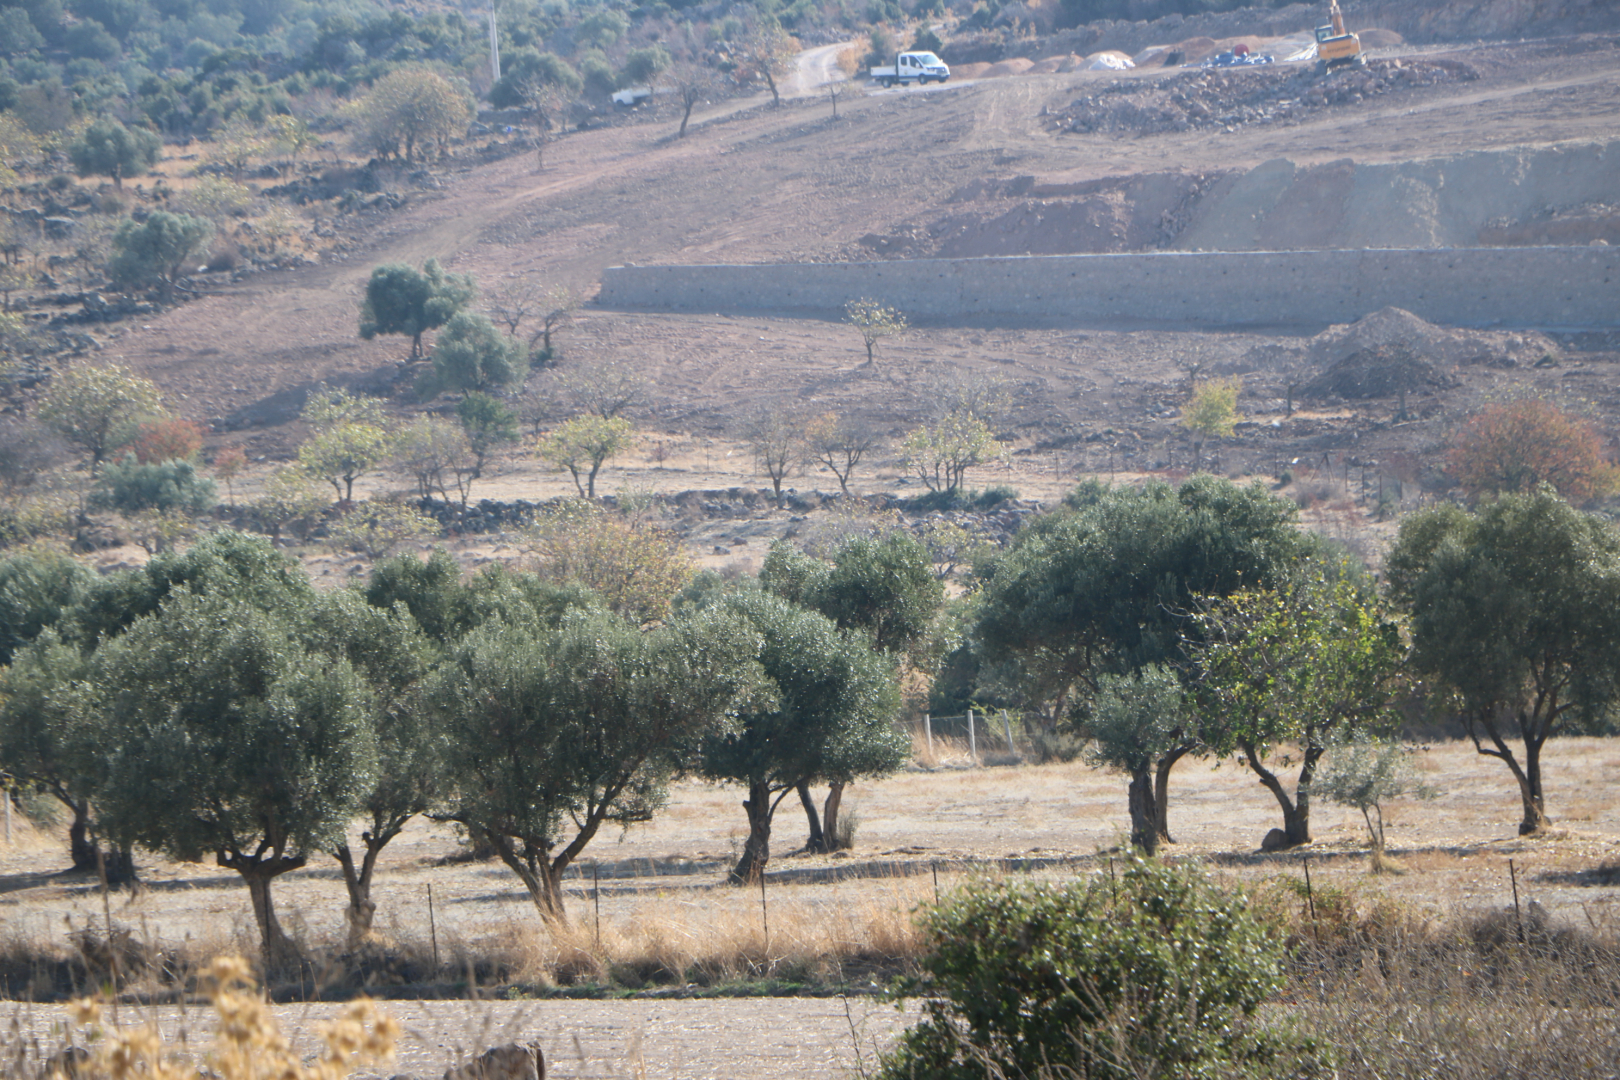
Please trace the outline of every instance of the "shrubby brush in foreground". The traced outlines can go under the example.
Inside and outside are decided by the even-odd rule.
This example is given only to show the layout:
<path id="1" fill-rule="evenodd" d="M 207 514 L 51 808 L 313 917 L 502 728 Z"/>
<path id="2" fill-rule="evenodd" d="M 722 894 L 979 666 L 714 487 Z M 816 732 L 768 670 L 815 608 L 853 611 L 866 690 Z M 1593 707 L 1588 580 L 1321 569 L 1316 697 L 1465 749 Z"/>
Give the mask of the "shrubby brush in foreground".
<path id="1" fill-rule="evenodd" d="M 1218 890 L 1201 873 L 1137 858 L 1126 862 L 1120 875 L 1061 885 L 974 884 L 931 909 L 923 920 L 932 945 L 922 965 L 930 978 L 910 988 L 939 996 L 924 1006 L 925 1020 L 908 1031 L 883 1066 L 883 1080 L 1045 1076 L 1128 1077 L 1155 1075 L 1183 1077 L 1227 1075 L 1272 1057 L 1282 1040 L 1254 1019 L 1255 1010 L 1283 984 L 1284 948 L 1279 936 L 1249 909 L 1244 893 Z"/>

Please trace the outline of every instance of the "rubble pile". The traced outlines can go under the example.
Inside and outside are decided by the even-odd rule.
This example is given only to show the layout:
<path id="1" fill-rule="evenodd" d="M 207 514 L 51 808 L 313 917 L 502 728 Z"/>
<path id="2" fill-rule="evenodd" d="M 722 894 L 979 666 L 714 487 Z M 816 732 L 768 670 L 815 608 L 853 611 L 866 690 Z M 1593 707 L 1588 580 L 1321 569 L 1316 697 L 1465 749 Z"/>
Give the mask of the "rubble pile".
<path id="1" fill-rule="evenodd" d="M 1078 99 L 1062 110 L 1046 114 L 1048 126 L 1054 131 L 1084 134 L 1154 134 L 1218 128 L 1229 130 L 1248 125 L 1299 123 L 1322 109 L 1352 105 L 1392 93 L 1478 79 L 1477 73 L 1465 63 L 1440 60 L 1389 59 L 1371 61 L 1365 68 L 1321 74 L 1309 67 L 1292 71 L 1271 68 L 1186 70 L 1168 78 L 1149 82 L 1125 80 Z"/>

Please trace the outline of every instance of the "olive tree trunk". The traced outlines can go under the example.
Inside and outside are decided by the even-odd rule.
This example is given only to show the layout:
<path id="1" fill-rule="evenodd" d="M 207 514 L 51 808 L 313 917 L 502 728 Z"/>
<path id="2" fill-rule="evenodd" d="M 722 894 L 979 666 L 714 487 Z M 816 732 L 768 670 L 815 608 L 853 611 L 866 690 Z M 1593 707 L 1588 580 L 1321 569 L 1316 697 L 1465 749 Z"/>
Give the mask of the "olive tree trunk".
<path id="1" fill-rule="evenodd" d="M 1132 826 L 1131 843 L 1145 855 L 1151 857 L 1156 854 L 1159 838 L 1156 803 L 1153 787 L 1153 772 L 1148 763 L 1133 769 L 1128 791 L 1129 807 Z"/>
<path id="2" fill-rule="evenodd" d="M 1254 744 L 1242 744 L 1247 764 L 1277 801 L 1282 811 L 1288 847 L 1311 842 L 1310 821 L 1310 785 L 1319 762 L 1325 751 L 1323 746 L 1307 746 L 1295 793 L 1291 797 L 1275 773 L 1266 768 Z"/>
<path id="3" fill-rule="evenodd" d="M 804 850 L 809 853 L 823 853 L 829 850 L 829 832 L 824 831 L 821 817 L 814 800 L 811 795 L 809 781 L 802 781 L 795 787 L 807 818 L 809 833 Z"/>
<path id="4" fill-rule="evenodd" d="M 281 927 L 275 911 L 271 889 L 272 881 L 280 875 L 302 867 L 306 861 L 304 855 L 257 857 L 249 855 L 230 855 L 222 853 L 217 860 L 221 866 L 239 872 L 248 886 L 253 911 L 261 936 L 261 948 L 266 980 L 302 960 L 297 946 Z"/>
<path id="5" fill-rule="evenodd" d="M 823 822 L 828 850 L 835 850 L 841 847 L 849 846 L 839 840 L 838 831 L 842 795 L 846 785 L 844 781 L 833 781 L 830 785 L 829 793 L 824 803 Z"/>
<path id="6" fill-rule="evenodd" d="M 749 796 L 743 803 L 749 826 L 749 834 L 738 862 L 729 875 L 729 881 L 734 884 L 752 884 L 764 873 L 770 857 L 769 846 L 772 818 L 780 796 L 773 802 L 769 782 L 756 781 L 750 783 Z"/>

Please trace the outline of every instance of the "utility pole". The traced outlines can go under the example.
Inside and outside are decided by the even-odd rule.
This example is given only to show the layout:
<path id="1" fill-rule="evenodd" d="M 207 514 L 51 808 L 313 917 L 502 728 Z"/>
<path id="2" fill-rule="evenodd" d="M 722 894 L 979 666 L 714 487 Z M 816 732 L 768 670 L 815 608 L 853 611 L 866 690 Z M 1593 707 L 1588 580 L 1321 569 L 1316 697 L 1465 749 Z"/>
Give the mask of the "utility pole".
<path id="1" fill-rule="evenodd" d="M 489 41 L 492 82 L 501 79 L 501 72 L 499 55 L 498 38 L 494 0 L 490 0 L 489 17 Z"/>

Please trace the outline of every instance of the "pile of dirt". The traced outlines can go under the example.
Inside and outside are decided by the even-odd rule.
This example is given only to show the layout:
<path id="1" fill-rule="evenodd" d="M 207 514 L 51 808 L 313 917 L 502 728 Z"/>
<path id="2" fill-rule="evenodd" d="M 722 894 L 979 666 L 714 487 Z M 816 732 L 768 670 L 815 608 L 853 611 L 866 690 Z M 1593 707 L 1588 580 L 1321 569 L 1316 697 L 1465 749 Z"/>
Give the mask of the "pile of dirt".
<path id="1" fill-rule="evenodd" d="M 1046 124 L 1052 131 L 1085 134 L 1142 135 L 1216 128 L 1229 130 L 1250 125 L 1300 123 L 1324 109 L 1360 104 L 1372 98 L 1479 78 L 1470 66 L 1456 61 L 1394 59 L 1371 61 L 1364 70 L 1318 74 L 1312 66 L 1294 70 L 1271 68 L 1188 70 L 1163 80 L 1117 82 L 1047 115 Z"/>
<path id="2" fill-rule="evenodd" d="M 1420 358 L 1409 346 L 1398 342 L 1370 347 L 1351 353 L 1300 387 L 1298 394 L 1302 399 L 1320 399 L 1337 398 L 1349 399 L 1390 397 L 1425 389 L 1448 389 L 1458 385 L 1458 380 L 1444 374 L 1433 364 Z"/>
<path id="3" fill-rule="evenodd" d="M 1534 364 L 1544 356 L 1556 355 L 1556 345 L 1539 332 L 1478 331 L 1438 326 L 1402 308 L 1386 307 L 1350 324 L 1336 324 L 1311 339 L 1304 356 L 1310 367 L 1323 370 L 1318 379 L 1341 384 L 1377 384 L 1380 379 L 1401 379 L 1416 372 L 1402 356 L 1433 369 L 1437 378 L 1440 370 L 1458 365 L 1484 365 L 1509 368 Z M 1353 395 L 1341 393 L 1337 396 L 1375 396 L 1379 394 Z"/>

